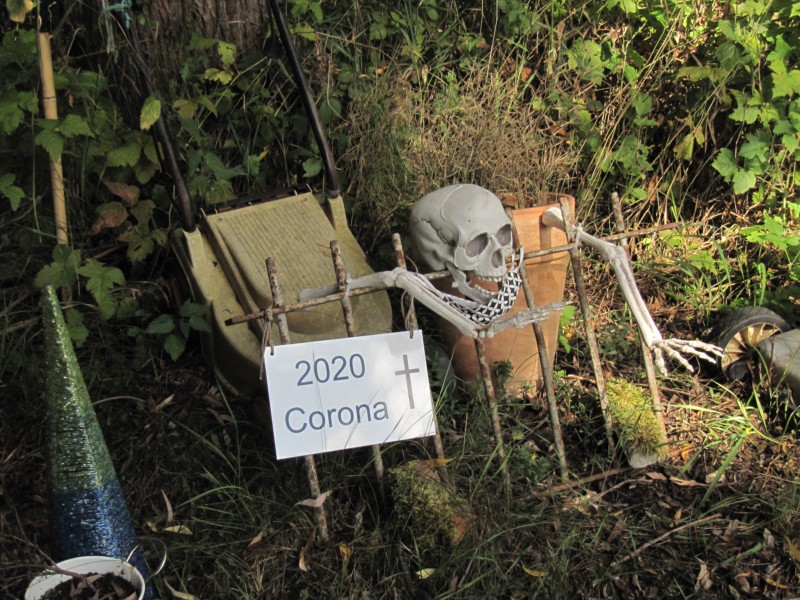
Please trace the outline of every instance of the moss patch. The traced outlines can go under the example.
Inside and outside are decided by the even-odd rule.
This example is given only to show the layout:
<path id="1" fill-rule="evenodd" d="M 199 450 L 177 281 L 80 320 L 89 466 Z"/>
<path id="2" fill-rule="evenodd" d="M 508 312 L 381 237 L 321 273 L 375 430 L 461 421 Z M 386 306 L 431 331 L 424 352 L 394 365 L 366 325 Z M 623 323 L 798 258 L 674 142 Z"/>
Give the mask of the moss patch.
<path id="1" fill-rule="evenodd" d="M 653 409 L 651 399 L 637 386 L 624 380 L 611 378 L 606 383 L 606 391 L 609 411 L 614 429 L 618 436 L 620 443 L 627 455 L 632 466 L 644 466 L 666 456 L 666 438 Z"/>
<path id="2" fill-rule="evenodd" d="M 475 518 L 467 502 L 452 491 L 442 480 L 435 468 L 437 460 L 418 460 L 409 462 L 391 470 L 391 485 L 397 518 L 408 522 L 407 529 L 413 537 L 414 544 L 423 554 L 437 549 L 453 548 L 461 542 L 472 528 Z"/>

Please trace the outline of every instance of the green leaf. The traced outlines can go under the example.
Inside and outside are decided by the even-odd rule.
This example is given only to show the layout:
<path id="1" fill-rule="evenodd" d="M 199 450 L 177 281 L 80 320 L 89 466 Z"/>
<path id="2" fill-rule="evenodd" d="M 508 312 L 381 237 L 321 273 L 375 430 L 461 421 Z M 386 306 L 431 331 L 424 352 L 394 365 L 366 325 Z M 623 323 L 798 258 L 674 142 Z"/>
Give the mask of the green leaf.
<path id="1" fill-rule="evenodd" d="M 183 337 L 173 334 L 168 334 L 164 340 L 163 345 L 165 351 L 169 354 L 173 361 L 177 360 L 184 352 L 186 345 L 186 341 Z"/>
<path id="2" fill-rule="evenodd" d="M 103 291 L 107 291 L 111 289 L 115 286 L 123 286 L 125 283 L 125 278 L 123 273 L 119 268 L 106 265 L 95 259 L 87 259 L 86 263 L 78 269 L 78 273 L 88 279 L 86 287 L 90 292 Z"/>
<path id="3" fill-rule="evenodd" d="M 16 100 L 9 98 L 0 98 L 0 127 L 6 135 L 12 134 L 19 126 L 22 122 L 24 117 L 24 112 L 20 109 Z"/>
<path id="4" fill-rule="evenodd" d="M 218 41 L 218 52 L 221 62 L 226 69 L 231 66 L 235 60 L 237 49 L 235 45 L 231 43 L 223 41 Z"/>
<path id="5" fill-rule="evenodd" d="M 777 35 L 775 39 L 775 48 L 767 55 L 766 60 L 771 63 L 783 63 L 787 57 L 793 52 L 793 46 L 787 43 L 782 35 Z"/>
<path id="6" fill-rule="evenodd" d="M 187 99 L 178 99 L 173 102 L 173 107 L 181 118 L 192 119 L 196 113 L 197 107 L 197 103 Z"/>
<path id="7" fill-rule="evenodd" d="M 16 211 L 25 195 L 24 191 L 17 186 L 13 185 L 15 180 L 15 175 L 11 173 L 7 173 L 0 176 L 0 194 L 6 197 L 10 202 L 12 211 Z"/>
<path id="8" fill-rule="evenodd" d="M 191 300 L 186 300 L 180 308 L 179 312 L 182 317 L 188 318 L 195 316 L 204 317 L 208 310 L 208 307 L 204 304 L 192 302 Z"/>
<path id="9" fill-rule="evenodd" d="M 188 322 L 191 329 L 195 331 L 208 333 L 212 332 L 211 328 L 208 323 L 204 318 L 196 316 L 190 317 Z"/>
<path id="10" fill-rule="evenodd" d="M 140 128 L 143 132 L 149 130 L 159 119 L 161 115 L 161 101 L 153 96 L 149 96 L 145 101 L 142 107 L 140 115 Z"/>
<path id="11" fill-rule="evenodd" d="M 637 116 L 643 116 L 647 114 L 651 111 L 653 104 L 653 99 L 650 95 L 641 93 L 637 93 L 634 98 L 633 103 L 634 108 Z"/>
<path id="12" fill-rule="evenodd" d="M 762 130 L 755 134 L 749 134 L 746 136 L 748 141 L 740 147 L 739 155 L 748 159 L 753 159 L 766 160 L 769 151 L 771 147 L 771 140 L 769 134 Z"/>
<path id="13" fill-rule="evenodd" d="M 773 98 L 786 97 L 791 97 L 800 92 L 800 70 L 792 69 L 791 71 L 780 73 L 773 73 Z"/>
<path id="14" fill-rule="evenodd" d="M 53 248 L 52 256 L 53 260 L 50 264 L 43 267 L 36 276 L 33 284 L 38 287 L 43 287 L 46 285 L 52 285 L 55 287 L 70 286 L 74 283 L 81 260 L 81 255 L 80 250 L 75 249 L 62 245 L 58 245 Z"/>
<path id="15" fill-rule="evenodd" d="M 721 66 L 725 69 L 733 69 L 742 64 L 745 64 L 745 58 L 740 49 L 734 42 L 723 42 L 715 49 L 715 54 Z"/>
<path id="16" fill-rule="evenodd" d="M 720 20 L 717 25 L 720 32 L 729 40 L 734 41 L 738 41 L 741 39 L 741 35 L 737 29 L 734 22 L 726 20 Z"/>
<path id="17" fill-rule="evenodd" d="M 64 139 L 59 133 L 49 129 L 42 129 L 34 138 L 35 143 L 45 149 L 48 153 L 51 160 L 56 161 L 60 159 L 63 151 Z"/>
<path id="18" fill-rule="evenodd" d="M 322 170 L 322 164 L 319 158 L 313 157 L 306 160 L 302 163 L 304 171 L 303 175 L 305 179 L 306 178 L 312 178 L 319 174 Z"/>
<path id="19" fill-rule="evenodd" d="M 310 10 L 317 24 L 323 23 L 324 16 L 319 2 L 315 2 L 310 5 Z"/>
<path id="20" fill-rule="evenodd" d="M 134 228 L 128 244 L 127 256 L 132 263 L 139 263 L 148 257 L 152 252 L 155 246 L 153 241 L 149 236 L 142 233 L 139 228 Z"/>
<path id="21" fill-rule="evenodd" d="M 733 151 L 727 148 L 723 148 L 719 153 L 717 157 L 713 162 L 712 165 L 715 170 L 721 174 L 726 181 L 730 181 L 738 169 L 738 164 Z"/>
<path id="22" fill-rule="evenodd" d="M 244 175 L 243 169 L 239 166 L 233 167 L 226 167 L 218 155 L 209 151 L 204 154 L 205 164 L 213 173 L 216 179 L 226 180 L 236 176 Z"/>
<path id="23" fill-rule="evenodd" d="M 261 161 L 258 155 L 246 155 L 244 163 L 245 171 L 248 176 L 253 177 L 257 176 L 260 172 Z"/>
<path id="24" fill-rule="evenodd" d="M 794 153 L 797 149 L 800 144 L 796 135 L 792 134 L 786 134 L 781 137 L 781 141 L 784 146 L 790 153 Z"/>
<path id="25" fill-rule="evenodd" d="M 148 334 L 167 334 L 171 332 L 175 329 L 175 321 L 173 316 L 169 314 L 161 314 L 149 323 L 144 332 Z"/>
<path id="26" fill-rule="evenodd" d="M 134 166 L 138 161 L 141 155 L 142 148 L 138 141 L 134 140 L 112 150 L 108 154 L 106 161 L 107 166 L 112 167 Z"/>
<path id="27" fill-rule="evenodd" d="M 638 6 L 636 0 L 606 0 L 606 7 L 610 9 L 614 8 L 619 6 L 625 14 L 629 14 L 637 12 Z"/>
<path id="28" fill-rule="evenodd" d="M 218 116 L 218 112 L 217 107 L 211 99 L 206 95 L 199 95 L 196 99 L 198 105 L 203 107 L 215 116 Z"/>
<path id="29" fill-rule="evenodd" d="M 232 81 L 233 75 L 228 71 L 224 71 L 219 69 L 213 68 L 209 68 L 205 70 L 203 75 L 204 79 L 208 81 L 216 81 L 224 85 L 228 84 Z"/>
<path id="30" fill-rule="evenodd" d="M 99 311 L 100 318 L 106 321 L 113 317 L 117 311 L 117 305 L 114 298 L 108 290 L 98 290 L 92 293 L 92 294 L 97 304 Z"/>
<path id="31" fill-rule="evenodd" d="M 687 77 L 691 82 L 696 82 L 707 79 L 715 83 L 718 79 L 717 70 L 711 67 L 705 66 L 694 67 L 693 65 L 688 67 L 682 67 L 678 72 L 678 77 Z"/>
<path id="32" fill-rule="evenodd" d="M 6 0 L 6 4 L 10 19 L 17 23 L 23 23 L 28 13 L 32 11 L 34 7 L 33 0 Z"/>
<path id="33" fill-rule="evenodd" d="M 94 137 L 94 133 L 91 129 L 88 122 L 81 116 L 74 114 L 69 114 L 64 119 L 58 128 L 58 130 L 65 138 L 69 138 L 80 135 L 90 137 Z"/>
<path id="34" fill-rule="evenodd" d="M 693 153 L 695 138 L 694 133 L 689 133 L 680 140 L 673 150 L 676 157 L 682 160 L 691 160 Z"/>
<path id="35" fill-rule="evenodd" d="M 749 124 L 755 123 L 759 115 L 759 109 L 760 103 L 756 102 L 744 94 L 734 91 L 734 93 L 737 103 L 737 107 L 733 110 L 729 116 L 732 120 Z"/>
<path id="36" fill-rule="evenodd" d="M 733 176 L 733 185 L 735 194 L 741 194 L 745 193 L 756 186 L 756 176 L 751 172 L 740 168 Z"/>
<path id="37" fill-rule="evenodd" d="M 302 38 L 312 42 L 316 41 L 316 32 L 309 24 L 301 23 L 294 27 L 294 34 Z"/>
<path id="38" fill-rule="evenodd" d="M 67 330 L 75 346 L 81 347 L 88 337 L 89 331 L 84 324 L 84 315 L 78 310 L 74 308 L 69 308 L 64 311 L 65 322 Z"/>
<path id="39" fill-rule="evenodd" d="M 193 33 L 191 36 L 189 48 L 191 50 L 198 50 L 207 49 L 212 47 L 217 44 L 217 40 L 209 38 L 202 37 L 197 35 Z"/>
<path id="40" fill-rule="evenodd" d="M 131 214 L 133 215 L 139 225 L 146 225 L 152 216 L 156 204 L 151 200 L 145 200 L 140 202 L 135 206 L 130 209 Z"/>

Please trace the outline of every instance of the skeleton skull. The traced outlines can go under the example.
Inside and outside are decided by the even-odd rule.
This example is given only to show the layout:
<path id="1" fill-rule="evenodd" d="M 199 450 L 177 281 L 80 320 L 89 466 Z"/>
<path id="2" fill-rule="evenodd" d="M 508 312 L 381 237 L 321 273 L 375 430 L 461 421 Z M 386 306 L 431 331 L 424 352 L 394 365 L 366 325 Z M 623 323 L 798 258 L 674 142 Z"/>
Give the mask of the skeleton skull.
<path id="1" fill-rule="evenodd" d="M 416 203 L 411 212 L 411 239 L 421 258 L 432 268 L 437 270 L 448 269 L 453 276 L 456 286 L 469 298 L 484 303 L 493 297 L 481 288 L 469 285 L 466 272 L 471 272 L 479 279 L 500 282 L 506 273 L 506 258 L 512 254 L 512 231 L 511 222 L 504 210 L 501 201 L 493 193 L 476 185 L 462 184 L 448 186 L 427 194 Z"/>

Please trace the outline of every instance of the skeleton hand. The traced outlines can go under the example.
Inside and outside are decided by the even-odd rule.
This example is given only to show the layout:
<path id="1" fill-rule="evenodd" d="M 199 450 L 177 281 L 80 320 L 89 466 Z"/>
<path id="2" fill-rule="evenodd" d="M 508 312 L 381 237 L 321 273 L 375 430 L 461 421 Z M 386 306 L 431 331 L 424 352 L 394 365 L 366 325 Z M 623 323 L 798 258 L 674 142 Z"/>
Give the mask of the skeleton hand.
<path id="1" fill-rule="evenodd" d="M 722 349 L 714 345 L 695 340 L 667 339 L 663 339 L 656 342 L 650 346 L 654 356 L 656 366 L 663 373 L 667 372 L 664 356 L 664 353 L 670 358 L 678 362 L 690 372 L 694 372 L 693 368 L 688 362 L 682 353 L 694 355 L 701 359 L 716 364 L 716 357 L 722 356 Z"/>
<path id="2" fill-rule="evenodd" d="M 665 340 L 658 329 L 642 297 L 634 277 L 628 257 L 623 248 L 590 235 L 579 229 L 575 237 L 576 243 L 585 242 L 594 249 L 610 263 L 617 277 L 622 292 L 639 328 L 641 337 L 653 354 L 657 368 L 665 375 L 667 371 L 664 355 L 678 362 L 690 372 L 694 372 L 693 368 L 682 354 L 690 354 L 713 363 L 717 362 L 714 356 L 722 355 L 722 349 L 704 342 L 672 339 Z M 543 215 L 542 219 L 545 224 L 567 231 L 560 209 L 550 208 Z"/>

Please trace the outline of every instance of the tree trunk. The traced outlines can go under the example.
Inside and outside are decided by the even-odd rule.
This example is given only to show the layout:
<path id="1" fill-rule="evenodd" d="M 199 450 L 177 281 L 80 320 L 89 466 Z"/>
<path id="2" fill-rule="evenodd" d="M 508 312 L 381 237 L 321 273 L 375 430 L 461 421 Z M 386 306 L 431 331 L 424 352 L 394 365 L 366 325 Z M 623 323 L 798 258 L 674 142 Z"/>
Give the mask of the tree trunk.
<path id="1" fill-rule="evenodd" d="M 151 0 L 144 0 L 144 12 L 156 26 L 152 35 L 150 57 L 151 65 L 160 73 L 177 75 L 179 66 L 187 56 L 189 41 L 193 33 L 203 37 L 223 40 L 235 44 L 240 54 L 261 45 L 265 39 L 268 26 L 269 12 L 266 0 Z"/>

